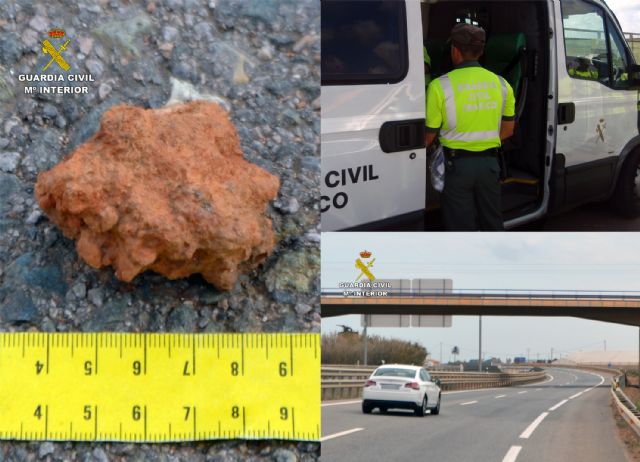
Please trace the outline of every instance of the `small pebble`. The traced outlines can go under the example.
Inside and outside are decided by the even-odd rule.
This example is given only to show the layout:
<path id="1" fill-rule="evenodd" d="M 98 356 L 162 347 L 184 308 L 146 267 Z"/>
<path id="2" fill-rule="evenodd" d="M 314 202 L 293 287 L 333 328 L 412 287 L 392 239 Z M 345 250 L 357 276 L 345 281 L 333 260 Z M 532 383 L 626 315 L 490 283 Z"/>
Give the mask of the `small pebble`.
<path id="1" fill-rule="evenodd" d="M 111 93 L 112 89 L 111 85 L 107 83 L 101 83 L 98 90 L 98 94 L 100 99 L 103 100 Z"/>
<path id="2" fill-rule="evenodd" d="M 6 151 L 0 153 L 0 170 L 7 173 L 13 173 L 16 169 L 18 165 L 20 158 L 20 154 L 17 152 L 12 152 Z"/>
<path id="3" fill-rule="evenodd" d="M 54 453 L 55 447 L 53 443 L 51 442 L 44 442 L 39 445 L 38 455 L 40 459 L 42 459 L 47 456 Z"/>
<path id="4" fill-rule="evenodd" d="M 36 225 L 39 220 L 42 216 L 42 214 L 41 210 L 37 209 L 38 210 L 33 210 L 29 215 L 26 220 L 26 223 L 30 225 Z"/>
<path id="5" fill-rule="evenodd" d="M 29 22 L 29 26 L 33 29 L 39 32 L 43 32 L 47 29 L 48 23 L 47 19 L 41 16 L 34 16 Z"/>

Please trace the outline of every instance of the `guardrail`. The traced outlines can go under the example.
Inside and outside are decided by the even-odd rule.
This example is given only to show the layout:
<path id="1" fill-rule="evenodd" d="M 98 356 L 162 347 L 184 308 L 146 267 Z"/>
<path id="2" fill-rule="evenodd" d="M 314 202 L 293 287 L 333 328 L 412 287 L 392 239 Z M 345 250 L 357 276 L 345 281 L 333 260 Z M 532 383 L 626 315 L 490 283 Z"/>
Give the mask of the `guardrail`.
<path id="1" fill-rule="evenodd" d="M 612 397 L 620 414 L 639 437 L 640 435 L 640 411 L 626 395 L 621 388 L 617 386 L 616 381 L 614 381 L 611 390 Z"/>
<path id="2" fill-rule="evenodd" d="M 334 368 L 332 369 L 351 370 L 365 370 L 371 372 L 380 366 L 362 365 L 349 365 L 347 366 L 339 364 L 322 364 L 322 370 Z M 423 366 L 425 370 L 430 372 L 434 371 L 455 372 L 463 372 L 462 368 L 463 368 L 462 364 L 453 365 L 441 364 L 440 365 L 428 366 Z"/>
<path id="3" fill-rule="evenodd" d="M 510 374 L 503 373 L 459 372 L 429 371 L 432 377 L 441 381 L 440 387 L 443 391 L 456 390 L 501 387 L 525 384 L 543 380 L 547 374 L 543 372 L 530 372 Z M 322 366 L 322 401 L 328 400 L 357 398 L 361 396 L 364 383 L 375 369 L 375 367 L 357 366 Z"/>
<path id="4" fill-rule="evenodd" d="M 632 51 L 636 58 L 636 60 L 640 60 L 640 33 L 624 33 L 625 37 Z"/>
<path id="5" fill-rule="evenodd" d="M 611 394 L 615 405 L 619 413 L 639 437 L 640 435 L 640 411 L 624 392 L 623 389 L 625 387 L 626 375 L 622 369 L 586 364 L 572 366 L 564 365 L 550 365 L 546 367 L 550 367 L 589 370 L 599 372 L 614 374 L 611 378 Z M 615 366 L 620 367 L 620 365 Z"/>

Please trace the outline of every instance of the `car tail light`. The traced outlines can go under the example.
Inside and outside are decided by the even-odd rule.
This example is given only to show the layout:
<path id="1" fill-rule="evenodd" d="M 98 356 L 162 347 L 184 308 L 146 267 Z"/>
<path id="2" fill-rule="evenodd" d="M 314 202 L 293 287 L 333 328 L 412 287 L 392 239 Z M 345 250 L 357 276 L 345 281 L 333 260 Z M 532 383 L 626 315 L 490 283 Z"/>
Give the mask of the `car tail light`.
<path id="1" fill-rule="evenodd" d="M 365 382 L 365 387 L 374 386 L 376 385 L 376 382 L 372 380 L 367 380 L 366 384 Z"/>
<path id="2" fill-rule="evenodd" d="M 416 382 L 409 382 L 405 384 L 405 387 L 414 389 L 415 390 L 419 390 L 420 387 L 418 383 Z"/>

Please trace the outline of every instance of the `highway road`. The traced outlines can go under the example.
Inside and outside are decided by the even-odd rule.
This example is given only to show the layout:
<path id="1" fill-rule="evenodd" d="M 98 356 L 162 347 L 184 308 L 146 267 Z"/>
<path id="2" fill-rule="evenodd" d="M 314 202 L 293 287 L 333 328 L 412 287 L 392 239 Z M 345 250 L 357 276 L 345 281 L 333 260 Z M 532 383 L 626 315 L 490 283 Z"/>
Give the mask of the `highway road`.
<path id="1" fill-rule="evenodd" d="M 583 371 L 564 369 L 549 369 L 546 381 L 525 386 L 443 393 L 441 415 L 435 416 L 415 417 L 412 412 L 390 411 L 384 416 L 376 411 L 369 415 L 362 414 L 360 400 L 322 403 L 322 462 L 416 461 L 487 462 L 556 462 L 574 461 L 587 462 L 622 462 L 627 460 L 624 444 L 618 436 L 610 406 L 609 377 Z"/>

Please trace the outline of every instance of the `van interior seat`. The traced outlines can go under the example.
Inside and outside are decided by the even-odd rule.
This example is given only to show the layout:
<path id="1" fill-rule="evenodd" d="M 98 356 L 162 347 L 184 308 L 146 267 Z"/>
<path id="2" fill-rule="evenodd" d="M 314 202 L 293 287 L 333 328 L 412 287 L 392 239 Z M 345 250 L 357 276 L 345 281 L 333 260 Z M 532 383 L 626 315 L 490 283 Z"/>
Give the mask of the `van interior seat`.
<path id="1" fill-rule="evenodd" d="M 489 70 L 505 78 L 513 88 L 514 94 L 518 97 L 523 78 L 525 74 L 523 67 L 525 62 L 524 58 L 524 54 L 526 50 L 526 36 L 522 33 L 508 34 L 492 35 L 487 41 L 484 56 L 484 66 Z"/>
<path id="2" fill-rule="evenodd" d="M 485 68 L 503 77 L 512 86 L 516 102 L 515 113 L 518 121 L 524 109 L 528 84 L 527 73 L 526 37 L 524 33 L 511 33 L 507 34 L 496 34 L 488 38 L 483 59 Z M 506 185 L 512 185 L 529 186 L 536 189 L 539 182 L 538 169 L 531 165 L 528 159 L 522 158 L 518 155 L 507 155 L 507 163 L 508 167 Z"/>

